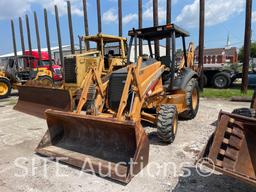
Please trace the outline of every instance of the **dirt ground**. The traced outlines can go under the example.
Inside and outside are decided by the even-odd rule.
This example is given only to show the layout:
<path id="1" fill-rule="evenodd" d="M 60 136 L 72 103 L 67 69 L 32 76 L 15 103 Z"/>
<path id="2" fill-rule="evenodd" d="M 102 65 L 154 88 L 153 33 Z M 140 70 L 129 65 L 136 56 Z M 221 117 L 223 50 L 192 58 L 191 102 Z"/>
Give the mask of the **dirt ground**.
<path id="1" fill-rule="evenodd" d="M 207 177 L 203 177 L 198 174 L 194 162 L 199 151 L 203 148 L 214 129 L 213 123 L 215 122 L 221 109 L 230 112 L 235 108 L 240 107 L 248 107 L 249 103 L 234 103 L 227 101 L 201 99 L 200 111 L 196 119 L 189 121 L 180 121 L 179 126 L 178 134 L 174 143 L 170 145 L 164 145 L 159 142 L 154 129 L 146 129 L 150 139 L 150 152 L 149 165 L 141 172 L 127 185 L 123 185 L 88 173 L 82 172 L 75 168 L 46 159 L 35 154 L 34 150 L 47 129 L 46 121 L 28 115 L 17 112 L 12 109 L 18 98 L 14 96 L 8 99 L 0 101 L 0 191 L 3 192 L 91 192 L 107 192 L 111 191 L 116 192 L 124 191 L 157 192 L 194 192 L 221 192 L 225 191 L 238 192 L 251 192 L 256 191 L 253 187 L 240 182 L 232 178 L 215 173 Z M 164 169 L 167 162 L 171 165 Z"/>

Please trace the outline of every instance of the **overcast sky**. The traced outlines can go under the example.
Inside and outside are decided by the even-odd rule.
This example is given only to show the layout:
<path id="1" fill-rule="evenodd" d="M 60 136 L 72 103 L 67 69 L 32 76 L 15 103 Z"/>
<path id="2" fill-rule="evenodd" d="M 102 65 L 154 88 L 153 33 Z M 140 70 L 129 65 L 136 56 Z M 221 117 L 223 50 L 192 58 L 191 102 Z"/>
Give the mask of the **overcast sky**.
<path id="1" fill-rule="evenodd" d="M 18 16 L 24 17 L 25 13 L 29 15 L 32 34 L 33 47 L 36 48 L 35 34 L 33 16 L 33 11 L 37 12 L 39 20 L 42 47 L 46 46 L 43 16 L 43 8 L 47 8 L 49 12 L 49 22 L 52 47 L 57 45 L 57 40 L 54 14 L 54 5 L 57 4 L 59 8 L 63 45 L 69 44 L 68 24 L 66 6 L 66 0 L 0 0 L 0 54 L 8 53 L 12 51 L 12 44 L 10 24 L 10 19 L 14 19 L 16 28 L 17 46 L 20 51 L 20 42 L 18 24 Z M 242 46 L 243 40 L 245 17 L 245 0 L 206 0 L 206 24 L 205 47 L 211 48 L 216 47 L 225 47 L 228 35 L 229 34 L 231 45 L 238 47 Z M 172 21 L 181 26 L 191 33 L 190 41 L 198 42 L 198 18 L 199 0 L 173 0 L 172 13 Z M 102 8 L 103 32 L 109 34 L 117 35 L 118 31 L 117 0 L 102 0 Z M 137 4 L 138 0 L 123 0 L 123 10 L 124 36 L 127 36 L 128 30 L 138 26 Z M 73 25 L 76 41 L 78 41 L 77 35 L 84 35 L 82 3 L 82 0 L 71 0 L 73 16 Z M 89 30 L 91 34 L 97 34 L 97 23 L 96 0 L 87 0 L 88 4 Z M 153 0 L 143 0 L 143 22 L 144 27 L 152 26 L 152 4 Z M 159 24 L 165 24 L 166 0 L 159 0 Z M 253 29 L 253 40 L 256 40 L 256 3 L 254 0 L 253 5 L 253 21 L 252 25 Z M 25 38 L 26 36 L 25 23 L 23 22 Z"/>

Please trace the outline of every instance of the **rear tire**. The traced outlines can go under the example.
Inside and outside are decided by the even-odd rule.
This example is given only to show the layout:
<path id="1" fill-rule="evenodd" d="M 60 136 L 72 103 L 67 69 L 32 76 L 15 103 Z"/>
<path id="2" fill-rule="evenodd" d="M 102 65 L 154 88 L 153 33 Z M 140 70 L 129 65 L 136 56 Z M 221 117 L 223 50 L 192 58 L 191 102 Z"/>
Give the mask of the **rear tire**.
<path id="1" fill-rule="evenodd" d="M 199 97 L 199 87 L 198 82 L 197 80 L 193 78 L 188 83 L 185 88 L 186 94 L 186 104 L 188 109 L 184 112 L 179 115 L 179 117 L 185 120 L 190 120 L 195 118 L 198 112 L 200 100 Z"/>
<path id="2" fill-rule="evenodd" d="M 157 120 L 157 132 L 158 136 L 162 142 L 170 144 L 173 143 L 174 140 L 176 136 L 178 125 L 178 115 L 177 110 L 175 105 L 165 104 L 160 106 L 160 109 L 158 113 Z"/>
<path id="3" fill-rule="evenodd" d="M 5 78 L 0 78 L 0 99 L 8 98 L 10 96 L 12 87 L 11 88 L 11 84 L 9 80 Z"/>
<path id="4" fill-rule="evenodd" d="M 231 79 L 230 75 L 226 72 L 222 72 L 218 73 L 213 76 L 212 83 L 215 88 L 224 89 L 224 88 L 228 88 L 231 84 Z"/>

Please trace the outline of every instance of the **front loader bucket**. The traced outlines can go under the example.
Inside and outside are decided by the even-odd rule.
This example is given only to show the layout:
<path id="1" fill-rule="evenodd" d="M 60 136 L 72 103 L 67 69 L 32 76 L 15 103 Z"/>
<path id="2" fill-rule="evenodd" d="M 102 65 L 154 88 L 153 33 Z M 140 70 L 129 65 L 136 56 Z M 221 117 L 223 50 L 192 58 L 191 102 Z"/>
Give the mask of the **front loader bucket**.
<path id="1" fill-rule="evenodd" d="M 49 110 L 46 113 L 48 126 L 48 130 L 41 141 L 36 150 L 36 152 L 44 156 L 48 156 L 76 167 L 80 168 L 84 171 L 88 171 L 96 174 L 102 177 L 107 177 L 127 184 L 131 179 L 136 174 L 148 164 L 149 144 L 147 136 L 140 123 L 135 123 L 131 121 L 118 121 L 112 118 L 106 118 L 84 115 L 79 115 L 72 113 Z"/>
<path id="2" fill-rule="evenodd" d="M 17 103 L 14 107 L 15 110 L 41 118 L 45 118 L 45 111 L 48 109 L 52 109 L 64 111 L 70 111 L 72 110 L 72 106 L 71 97 L 69 93 L 69 91 L 65 90 L 52 88 L 31 86 L 23 85 L 25 86 L 18 86 L 19 98 Z"/>
<path id="3" fill-rule="evenodd" d="M 256 119 L 244 117 L 242 116 L 221 112 L 219 118 L 218 122 L 218 126 L 215 132 L 208 142 L 208 143 L 202 153 L 199 162 L 204 164 L 209 167 L 227 175 L 231 176 L 240 180 L 251 184 L 256 185 Z"/>

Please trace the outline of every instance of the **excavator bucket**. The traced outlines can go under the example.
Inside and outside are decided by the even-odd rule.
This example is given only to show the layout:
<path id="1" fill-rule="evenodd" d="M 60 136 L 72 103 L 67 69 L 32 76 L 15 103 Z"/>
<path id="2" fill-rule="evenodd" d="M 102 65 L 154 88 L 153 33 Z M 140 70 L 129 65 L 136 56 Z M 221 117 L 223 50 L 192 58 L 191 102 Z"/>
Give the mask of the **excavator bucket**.
<path id="1" fill-rule="evenodd" d="M 41 87 L 29 86 L 25 85 L 27 86 L 18 86 L 19 98 L 17 103 L 14 107 L 15 110 L 41 118 L 45 118 L 45 111 L 48 109 L 52 109 L 64 111 L 71 111 L 72 109 L 72 104 L 71 99 L 72 99 L 69 93 L 69 91 L 60 89 L 56 89 L 48 87 Z"/>
<path id="2" fill-rule="evenodd" d="M 80 115 L 73 113 L 56 111 L 47 109 L 46 114 L 48 126 L 48 130 L 35 151 L 43 156 L 47 156 L 60 161 L 82 169 L 84 171 L 88 171 L 96 174 L 102 177 L 107 177 L 120 182 L 127 183 L 148 164 L 149 142 L 146 134 L 140 123 L 135 123 L 131 121 L 119 121 L 112 118 L 107 118 L 85 115 Z"/>
<path id="3" fill-rule="evenodd" d="M 252 118 L 245 117 L 237 115 L 221 112 L 219 117 L 217 129 L 208 142 L 205 148 L 201 154 L 199 162 L 213 169 L 222 173 L 241 180 L 248 183 L 256 186 L 256 119 Z"/>

